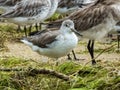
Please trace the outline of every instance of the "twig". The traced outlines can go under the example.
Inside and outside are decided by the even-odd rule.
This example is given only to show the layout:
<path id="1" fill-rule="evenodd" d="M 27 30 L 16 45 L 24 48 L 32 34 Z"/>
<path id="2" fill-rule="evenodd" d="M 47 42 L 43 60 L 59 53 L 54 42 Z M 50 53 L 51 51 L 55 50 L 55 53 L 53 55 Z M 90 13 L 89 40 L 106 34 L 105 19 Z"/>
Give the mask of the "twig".
<path id="1" fill-rule="evenodd" d="M 105 49 L 97 55 L 94 59 L 98 58 L 102 53 L 110 49 L 116 45 L 116 44 L 113 45 Z M 79 70 L 73 74 L 71 75 L 75 75 L 74 76 L 80 73 L 81 73 L 81 71 L 86 65 L 92 61 L 88 61 L 87 63 L 86 62 L 84 66 L 83 64 L 83 67 Z"/>
<path id="2" fill-rule="evenodd" d="M 113 45 L 105 49 L 98 54 L 94 59 L 97 59 L 101 54 L 115 46 L 116 44 Z"/>
<path id="3" fill-rule="evenodd" d="M 60 79 L 62 79 L 66 81 L 69 81 L 70 79 L 70 77 L 64 74 L 57 72 L 53 70 L 45 69 L 31 69 L 29 73 L 28 71 L 28 75 L 33 76 L 35 76 L 37 74 L 48 74 L 56 77 Z"/>
<path id="4" fill-rule="evenodd" d="M 17 68 L 0 68 L 0 71 L 10 72 L 13 71 L 22 71 L 24 69 L 20 68 L 19 69 Z"/>
<path id="5" fill-rule="evenodd" d="M 57 72 L 53 70 L 45 69 L 34 69 L 30 68 L 28 69 L 24 69 L 20 68 L 22 69 L 16 68 L 0 68 L 0 71 L 10 72 L 13 71 L 25 71 L 25 75 L 26 74 L 30 76 L 36 76 L 38 74 L 46 74 L 51 75 L 63 80 L 68 81 L 70 80 L 70 77 L 64 74 Z"/>

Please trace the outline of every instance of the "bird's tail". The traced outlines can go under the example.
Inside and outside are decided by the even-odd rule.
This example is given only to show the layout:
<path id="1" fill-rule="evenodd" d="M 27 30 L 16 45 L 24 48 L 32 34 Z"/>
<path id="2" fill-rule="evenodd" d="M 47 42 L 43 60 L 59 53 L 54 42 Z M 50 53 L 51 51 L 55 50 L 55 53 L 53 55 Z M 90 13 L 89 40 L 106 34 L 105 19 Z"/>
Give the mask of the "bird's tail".
<path id="1" fill-rule="evenodd" d="M 28 38 L 24 38 L 20 40 L 22 41 L 20 42 L 22 42 L 27 45 L 31 47 L 34 45 L 26 39 Z"/>
<path id="2" fill-rule="evenodd" d="M 33 51 L 37 51 L 39 49 L 40 51 L 41 47 L 40 49 L 39 47 L 32 44 L 31 42 L 27 41 L 27 39 L 23 39 L 20 41 L 32 48 Z"/>

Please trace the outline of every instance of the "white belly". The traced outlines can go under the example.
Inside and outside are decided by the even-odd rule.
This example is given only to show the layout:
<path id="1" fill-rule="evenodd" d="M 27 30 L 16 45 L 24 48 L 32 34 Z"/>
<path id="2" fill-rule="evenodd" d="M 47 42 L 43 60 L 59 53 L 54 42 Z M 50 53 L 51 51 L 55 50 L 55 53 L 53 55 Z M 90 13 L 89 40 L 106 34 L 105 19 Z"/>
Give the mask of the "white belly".
<path id="1" fill-rule="evenodd" d="M 73 34 L 72 35 L 68 36 L 70 35 L 66 36 L 66 38 L 61 37 L 60 35 L 60 37 L 64 39 L 62 39 L 57 41 L 53 43 L 48 45 L 50 47 L 48 48 L 41 48 L 39 49 L 39 53 L 46 56 L 54 58 L 58 58 L 66 55 L 70 52 L 71 52 L 71 50 L 75 48 L 77 46 L 78 40 L 77 36 Z"/>

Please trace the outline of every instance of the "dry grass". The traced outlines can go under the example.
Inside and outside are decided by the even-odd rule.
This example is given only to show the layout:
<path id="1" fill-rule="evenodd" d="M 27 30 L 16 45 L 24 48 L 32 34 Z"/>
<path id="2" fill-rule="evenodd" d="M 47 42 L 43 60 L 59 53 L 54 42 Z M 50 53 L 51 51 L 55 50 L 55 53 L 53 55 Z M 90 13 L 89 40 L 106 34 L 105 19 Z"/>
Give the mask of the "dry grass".
<path id="1" fill-rule="evenodd" d="M 88 65 L 84 66 L 72 61 L 67 61 L 62 63 L 57 66 L 53 66 L 53 64 L 49 63 L 43 63 L 39 62 L 39 63 L 34 62 L 31 60 L 26 60 L 18 58 L 12 57 L 4 57 L 0 59 L 0 68 L 16 68 L 19 70 L 21 67 L 22 69 L 23 70 L 14 72 L 15 71 L 7 72 L 1 71 L 0 74 L 0 89 L 3 90 L 5 89 L 10 90 L 69 90 L 67 89 L 72 90 L 101 90 L 102 87 L 102 90 L 119 90 L 120 80 L 120 63 L 118 62 L 109 62 L 103 63 L 99 62 L 98 65 L 94 66 Z M 41 68 L 52 69 L 58 72 L 60 72 L 66 75 L 70 76 L 71 80 L 69 81 L 60 80 L 60 79 L 55 77 L 51 75 L 40 75 L 30 76 L 26 74 L 25 73 L 28 68 L 32 68 L 41 69 Z M 74 89 L 74 88 L 78 88 L 79 89 Z M 83 89 L 80 89 L 81 88 Z"/>

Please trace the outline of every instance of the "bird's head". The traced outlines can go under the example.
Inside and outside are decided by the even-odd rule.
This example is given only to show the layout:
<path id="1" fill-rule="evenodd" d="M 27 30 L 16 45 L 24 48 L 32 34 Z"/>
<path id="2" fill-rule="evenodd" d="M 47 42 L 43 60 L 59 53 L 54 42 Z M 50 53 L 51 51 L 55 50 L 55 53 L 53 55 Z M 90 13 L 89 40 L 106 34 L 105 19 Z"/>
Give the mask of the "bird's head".
<path id="1" fill-rule="evenodd" d="M 69 19 L 62 22 L 61 30 L 63 30 L 65 32 L 71 32 L 69 33 L 73 32 L 80 36 L 83 36 L 76 30 L 75 30 L 74 26 L 74 22 L 71 20 Z"/>

